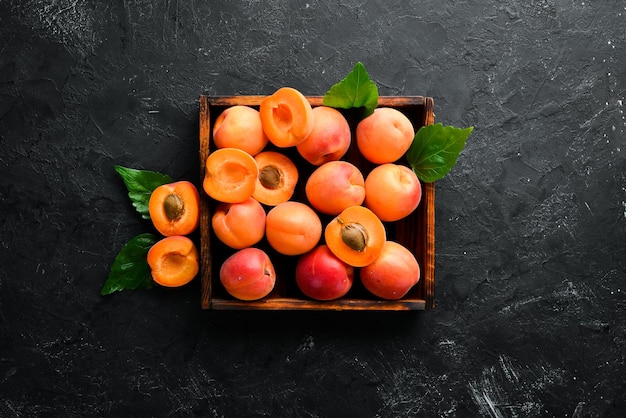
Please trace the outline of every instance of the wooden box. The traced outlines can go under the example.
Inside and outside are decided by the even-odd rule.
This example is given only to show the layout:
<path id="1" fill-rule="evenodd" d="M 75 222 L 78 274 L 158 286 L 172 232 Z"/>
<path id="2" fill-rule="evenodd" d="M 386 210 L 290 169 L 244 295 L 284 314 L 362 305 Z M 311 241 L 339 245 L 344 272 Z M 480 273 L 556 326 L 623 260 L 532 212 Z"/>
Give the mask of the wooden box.
<path id="1" fill-rule="evenodd" d="M 403 220 L 385 224 L 388 239 L 397 241 L 411 250 L 416 257 L 421 269 L 421 278 L 417 285 L 402 299 L 394 301 L 382 300 L 368 293 L 358 280 L 358 269 L 355 269 L 355 278 L 353 287 L 345 297 L 332 301 L 315 301 L 302 294 L 295 283 L 295 265 L 298 257 L 280 255 L 271 249 L 264 239 L 258 246 L 267 251 L 276 269 L 277 278 L 274 290 L 266 297 L 257 301 L 241 301 L 229 296 L 219 281 L 219 270 L 222 263 L 234 251 L 217 240 L 211 233 L 211 220 L 212 210 L 216 203 L 201 190 L 200 256 L 201 260 L 200 275 L 202 292 L 201 305 L 203 309 L 228 310 L 365 310 L 373 311 L 390 310 L 424 310 L 434 308 L 434 264 L 435 222 L 434 184 L 422 183 L 422 199 L 416 211 Z M 223 110 L 234 105 L 247 105 L 257 109 L 264 96 L 228 96 L 212 97 L 200 95 L 199 134 L 200 185 L 204 176 L 206 159 L 215 147 L 212 141 L 212 129 L 214 121 Z M 379 97 L 379 107 L 393 107 L 405 113 L 412 122 L 416 131 L 422 126 L 434 123 L 433 98 L 418 96 L 405 97 Z M 307 201 L 304 197 L 304 185 L 308 176 L 315 168 L 299 156 L 295 149 L 279 149 L 296 163 L 300 172 L 300 178 L 293 200 Z M 360 168 L 365 176 L 373 166 L 360 155 L 354 140 L 355 121 L 345 112 L 352 129 L 353 137 L 351 148 L 343 159 L 348 160 Z M 322 104 L 322 96 L 308 96 L 308 100 L 314 107 Z M 321 217 L 323 225 L 331 218 Z"/>

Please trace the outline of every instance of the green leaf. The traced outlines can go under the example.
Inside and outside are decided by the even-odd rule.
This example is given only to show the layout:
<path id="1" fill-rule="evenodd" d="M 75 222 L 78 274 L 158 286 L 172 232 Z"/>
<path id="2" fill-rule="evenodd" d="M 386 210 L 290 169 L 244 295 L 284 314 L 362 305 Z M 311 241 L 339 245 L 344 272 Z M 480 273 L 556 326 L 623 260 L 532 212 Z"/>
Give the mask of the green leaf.
<path id="1" fill-rule="evenodd" d="M 149 266 L 147 262 L 147 255 L 148 251 L 159 239 L 156 235 L 149 233 L 145 233 L 132 238 L 121 250 L 116 257 L 113 263 L 108 277 L 101 290 L 101 295 L 108 295 L 117 291 L 141 289 L 148 289 L 153 286 L 153 282 Z"/>
<path id="2" fill-rule="evenodd" d="M 407 158 L 410 165 L 420 180 L 427 183 L 431 183 L 444 177 L 454 166 L 460 153 L 465 146 L 467 140 L 473 129 L 472 127 L 462 129 L 437 123 L 432 125 L 421 127 L 416 134 L 412 143 L 407 153 Z"/>
<path id="3" fill-rule="evenodd" d="M 378 89 L 376 85 L 370 78 L 364 66 L 361 62 L 357 62 L 351 72 L 337 84 L 333 85 L 323 97 L 323 105 L 331 107 L 344 109 L 363 108 L 364 116 L 370 115 L 378 105 Z"/>
<path id="4" fill-rule="evenodd" d="M 122 178 L 128 190 L 128 195 L 131 200 L 133 205 L 141 215 L 143 219 L 150 219 L 148 208 L 149 199 L 151 194 L 154 189 L 161 185 L 173 182 L 172 178 L 166 175 L 156 172 L 144 170 L 139 170 L 116 165 L 115 169 Z"/>

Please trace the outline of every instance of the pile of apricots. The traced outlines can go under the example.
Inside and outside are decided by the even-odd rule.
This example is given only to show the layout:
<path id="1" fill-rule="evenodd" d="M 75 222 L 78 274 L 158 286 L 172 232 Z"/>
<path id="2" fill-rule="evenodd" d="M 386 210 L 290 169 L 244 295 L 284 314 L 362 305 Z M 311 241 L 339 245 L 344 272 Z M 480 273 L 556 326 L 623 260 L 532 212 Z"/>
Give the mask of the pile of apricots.
<path id="1" fill-rule="evenodd" d="M 411 251 L 398 243 L 388 239 L 384 223 L 397 221 L 411 214 L 419 205 L 422 193 L 420 181 L 411 169 L 396 162 L 408 151 L 416 133 L 411 121 L 398 109 L 380 107 L 359 122 L 354 131 L 357 149 L 374 167 L 365 175 L 353 164 L 343 159 L 353 140 L 349 122 L 340 110 L 325 105 L 312 107 L 306 97 L 296 89 L 284 86 L 262 100 L 258 108 L 242 105 L 229 106 L 214 120 L 212 133 L 215 149 L 206 160 L 202 189 L 215 202 L 211 217 L 211 229 L 216 238 L 233 250 L 220 267 L 220 282 L 231 296 L 247 301 L 260 299 L 270 294 L 276 282 L 276 271 L 268 253 L 257 245 L 264 239 L 279 254 L 296 258 L 295 281 L 303 294 L 314 300 L 333 300 L 345 296 L 351 288 L 356 276 L 370 293 L 384 300 L 401 299 L 420 280 L 420 266 Z M 151 218 L 160 232 L 178 240 L 198 225 L 198 192 L 191 183 L 180 182 L 155 190 L 150 200 Z M 156 250 L 152 248 L 148 257 L 156 282 L 186 284 L 197 274 L 197 251 L 190 250 L 186 241 Z M 300 178 L 301 171 L 284 150 L 294 149 L 312 168 L 306 178 Z M 299 183 L 304 185 L 304 198 L 296 200 L 294 194 Z M 173 250 L 178 244 L 180 251 Z"/>

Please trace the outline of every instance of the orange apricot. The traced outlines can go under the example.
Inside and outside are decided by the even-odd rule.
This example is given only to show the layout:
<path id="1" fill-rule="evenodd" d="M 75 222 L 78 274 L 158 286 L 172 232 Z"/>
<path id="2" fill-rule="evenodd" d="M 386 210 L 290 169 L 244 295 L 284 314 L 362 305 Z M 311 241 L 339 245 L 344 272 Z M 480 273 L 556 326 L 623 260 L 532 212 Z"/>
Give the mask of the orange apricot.
<path id="1" fill-rule="evenodd" d="M 341 160 L 339 161 L 331 161 L 323 164 L 314 170 L 307 180 L 305 187 L 305 193 L 310 205 L 317 210 L 322 213 L 330 215 L 336 215 L 348 207 L 362 204 L 365 198 L 364 177 L 360 170 L 354 165 L 346 161 Z"/>
<path id="2" fill-rule="evenodd" d="M 326 245 L 336 256 L 347 264 L 356 267 L 362 267 L 371 263 L 379 256 L 386 241 L 386 231 L 382 222 L 371 210 L 362 206 L 351 206 L 343 211 L 327 224 L 324 234 Z"/>
<path id="3" fill-rule="evenodd" d="M 223 148 L 215 151 L 210 154 L 206 161 L 206 167 L 205 176 L 203 182 L 203 187 L 206 193 L 214 199 L 223 202 L 234 203 L 241 202 L 252 196 L 254 191 L 258 174 L 258 168 L 255 160 L 250 154 L 242 150 L 235 148 Z"/>
<path id="4" fill-rule="evenodd" d="M 147 254 L 147 262 L 151 270 L 151 274 L 154 281 L 160 285 L 167 287 L 178 287 L 186 284 L 195 278 L 199 270 L 199 254 L 195 245 L 192 240 L 185 236 L 170 236 L 162 239 L 154 244 L 149 250 Z"/>
<path id="5" fill-rule="evenodd" d="M 415 132 L 412 123 L 408 117 L 397 109 L 389 107 L 382 107 L 374 110 L 373 113 L 358 123 L 356 131 L 356 141 L 358 149 L 364 157 L 372 163 L 379 164 L 394 162 L 403 156 L 409 148 L 414 138 Z"/>
<path id="6" fill-rule="evenodd" d="M 255 158 L 259 171 L 253 196 L 258 201 L 269 206 L 274 206 L 278 204 L 289 200 L 293 195 L 298 179 L 298 170 L 296 166 L 286 155 L 273 151 L 265 151 L 256 155 Z"/>
<path id="7" fill-rule="evenodd" d="M 268 139 L 263 131 L 259 111 L 251 107 L 243 105 L 235 105 L 224 110 L 216 119 L 213 126 L 213 140 L 217 148 L 227 148 L 231 147 L 241 149 L 247 152 L 253 156 L 262 151 L 268 142 Z"/>
<path id="8" fill-rule="evenodd" d="M 266 237 L 270 245 L 278 252 L 285 255 L 298 255 L 303 254 L 314 248 L 318 243 L 322 234 L 322 226 L 320 218 L 314 210 L 304 203 L 293 201 L 288 201 L 279 204 L 271 209 L 267 214 L 266 221 Z"/>
<path id="9" fill-rule="evenodd" d="M 416 209 L 420 202 L 422 193 L 421 184 L 414 171 L 408 167 L 400 164 L 387 163 L 375 167 L 368 175 L 365 181 L 365 198 L 364 205 L 373 211 L 381 220 L 390 222 L 399 220 L 409 215 Z"/>
<path id="10" fill-rule="evenodd" d="M 304 95 L 294 88 L 288 87 L 282 87 L 273 94 L 265 98 L 261 101 L 259 110 L 263 129 L 270 142 L 276 146 L 281 148 L 295 146 L 304 141 L 311 132 L 313 128 L 314 117 L 311 105 Z"/>
<path id="11" fill-rule="evenodd" d="M 407 248 L 396 242 L 387 240 L 380 255 L 370 264 L 362 268 L 359 273 L 361 282 L 369 292 L 383 299 L 390 300 L 396 300 L 404 297 L 415 284 L 417 284 L 420 278 L 420 267 L 414 255 Z"/>
<path id="12" fill-rule="evenodd" d="M 266 216 L 265 211 L 258 201 L 251 197 L 242 202 L 234 203 L 219 202 L 212 216 L 212 229 L 218 239 L 225 244 L 234 249 L 241 249 L 252 246 L 260 241 L 264 237 Z"/>
<path id="13" fill-rule="evenodd" d="M 151 220 L 158 232 L 165 236 L 182 235 L 187 235 L 193 232 L 197 227 L 199 223 L 199 194 L 197 189 L 191 182 L 185 181 L 176 182 L 159 186 L 154 189 L 150 196 L 148 207 Z"/>
<path id="14" fill-rule="evenodd" d="M 311 164 L 319 166 L 327 162 L 340 160 L 347 152 L 351 143 L 351 130 L 348 122 L 341 112 L 334 108 L 326 106 L 313 107 L 314 121 L 314 126 L 311 132 L 302 143 L 298 144 L 296 148 L 300 155 Z"/>

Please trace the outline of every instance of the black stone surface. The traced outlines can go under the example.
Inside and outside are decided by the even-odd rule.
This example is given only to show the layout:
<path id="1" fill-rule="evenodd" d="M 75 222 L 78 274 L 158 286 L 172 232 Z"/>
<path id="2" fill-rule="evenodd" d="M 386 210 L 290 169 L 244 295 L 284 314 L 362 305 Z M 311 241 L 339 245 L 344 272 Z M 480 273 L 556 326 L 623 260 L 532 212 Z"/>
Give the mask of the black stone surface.
<path id="1" fill-rule="evenodd" d="M 621 0 L 558 0 L 292 1 L 0 0 L 0 197 L 1 236 L 0 301 L 0 417 L 169 416 L 470 417 L 615 417 L 626 413 L 626 120 L 625 116 L 626 4 Z M 436 186 L 436 310 L 410 313 L 218 312 L 200 310 L 199 282 L 177 290 L 153 289 L 102 297 L 98 294 L 116 254 L 131 237 L 147 229 L 132 208 L 113 166 L 117 164 L 164 172 L 177 179 L 197 180 L 198 95 L 268 94 L 287 84 L 307 94 L 322 94 L 358 61 L 362 61 L 384 95 L 425 95 L 435 97 L 437 122 L 476 127 L 454 170 Z"/>

